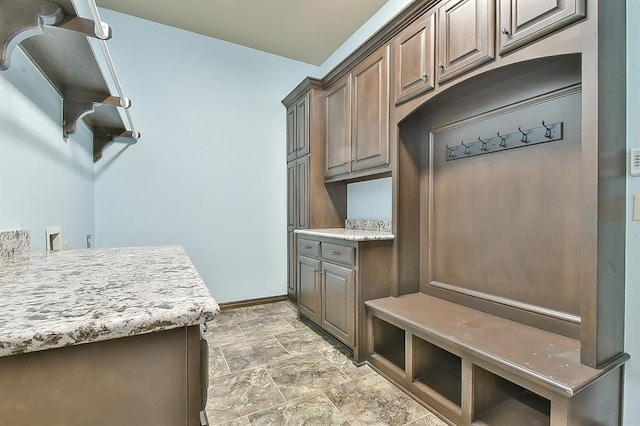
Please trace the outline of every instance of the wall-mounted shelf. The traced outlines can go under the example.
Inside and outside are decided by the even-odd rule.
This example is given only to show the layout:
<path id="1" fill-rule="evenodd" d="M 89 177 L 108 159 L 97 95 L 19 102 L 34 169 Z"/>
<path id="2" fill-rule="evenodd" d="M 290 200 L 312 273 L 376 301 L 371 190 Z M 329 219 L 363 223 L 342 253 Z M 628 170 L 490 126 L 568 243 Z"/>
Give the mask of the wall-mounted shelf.
<path id="1" fill-rule="evenodd" d="M 9 69 L 12 51 L 19 46 L 63 98 L 63 137 L 67 137 L 76 132 L 77 122 L 81 118 L 93 133 L 94 162 L 101 158 L 103 148 L 117 138 L 123 138 L 129 143 L 135 143 L 140 135 L 134 128 L 128 109 L 132 102 L 123 95 L 105 40 L 111 39 L 111 28 L 100 21 L 94 0 L 3 0 L 0 4 L 0 70 Z M 82 17 L 75 6 L 81 2 L 87 3 L 93 19 Z M 88 38 L 95 39 L 93 47 Z M 111 89 L 109 83 L 116 89 Z"/>

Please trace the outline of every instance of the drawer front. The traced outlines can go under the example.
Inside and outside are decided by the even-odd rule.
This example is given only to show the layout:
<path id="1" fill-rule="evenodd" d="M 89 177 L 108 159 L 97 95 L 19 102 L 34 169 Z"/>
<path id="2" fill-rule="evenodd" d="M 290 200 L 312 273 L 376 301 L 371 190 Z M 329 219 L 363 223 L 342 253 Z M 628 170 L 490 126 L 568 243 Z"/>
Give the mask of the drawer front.
<path id="1" fill-rule="evenodd" d="M 310 256 L 319 257 L 320 255 L 320 242 L 318 241 L 309 240 L 300 238 L 298 241 L 298 254 L 306 255 Z"/>
<path id="2" fill-rule="evenodd" d="M 344 264 L 346 265 L 355 266 L 355 247 L 346 246 L 333 244 L 329 243 L 322 243 L 322 257 L 327 260 Z"/>

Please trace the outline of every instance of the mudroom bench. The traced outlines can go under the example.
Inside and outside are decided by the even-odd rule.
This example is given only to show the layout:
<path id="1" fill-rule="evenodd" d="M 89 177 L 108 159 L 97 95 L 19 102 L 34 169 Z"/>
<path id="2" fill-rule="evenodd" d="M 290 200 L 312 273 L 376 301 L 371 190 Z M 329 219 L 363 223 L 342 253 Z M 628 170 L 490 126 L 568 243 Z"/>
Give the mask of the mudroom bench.
<path id="1" fill-rule="evenodd" d="M 622 384 L 622 366 L 630 356 L 624 353 L 598 370 L 580 363 L 580 341 L 499 317 L 420 293 L 366 301 L 368 339 L 367 360 L 370 365 L 452 424 L 461 425 L 549 425 L 618 424 L 620 416 L 618 397 Z"/>

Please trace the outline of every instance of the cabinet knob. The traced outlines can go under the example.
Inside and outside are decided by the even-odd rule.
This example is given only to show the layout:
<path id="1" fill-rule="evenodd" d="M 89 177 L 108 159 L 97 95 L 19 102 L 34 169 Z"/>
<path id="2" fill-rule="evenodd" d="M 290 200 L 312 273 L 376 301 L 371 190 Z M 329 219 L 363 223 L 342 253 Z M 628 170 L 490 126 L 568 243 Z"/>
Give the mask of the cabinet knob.
<path id="1" fill-rule="evenodd" d="M 445 66 L 441 61 L 438 65 L 440 68 L 444 70 Z"/>
<path id="2" fill-rule="evenodd" d="M 511 35 L 508 29 L 506 28 L 502 28 L 502 31 L 501 29 L 502 34 L 509 36 Z"/>
<path id="3" fill-rule="evenodd" d="M 422 79 L 426 81 L 427 79 L 428 81 L 428 75 L 427 73 L 423 73 L 422 75 Z"/>

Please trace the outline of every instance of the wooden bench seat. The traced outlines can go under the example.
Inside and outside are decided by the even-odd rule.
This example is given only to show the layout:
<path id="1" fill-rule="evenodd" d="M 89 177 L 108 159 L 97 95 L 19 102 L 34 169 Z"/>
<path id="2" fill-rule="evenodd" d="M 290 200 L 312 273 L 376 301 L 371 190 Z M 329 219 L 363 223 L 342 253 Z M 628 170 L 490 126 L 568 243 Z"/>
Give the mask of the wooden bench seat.
<path id="1" fill-rule="evenodd" d="M 366 301 L 369 340 L 367 361 L 375 368 L 455 424 L 495 424 L 495 418 L 506 419 L 510 411 L 518 412 L 517 416 L 522 416 L 521 407 L 542 411 L 541 422 L 537 421 L 531 424 L 574 424 L 567 421 L 578 411 L 589 412 L 590 398 L 573 398 L 604 376 L 612 376 L 602 386 L 619 387 L 621 382 L 621 365 L 629 358 L 627 354 L 622 354 L 600 370 L 580 364 L 580 341 L 525 325 L 420 293 L 394 297 Z M 534 403 L 513 404 L 513 398 L 524 391 L 534 393 Z M 479 420 L 483 411 L 489 411 L 502 404 L 506 411 L 498 416 L 494 413 L 487 416 L 494 423 L 484 423 Z M 610 424 L 618 413 L 609 413 L 599 424 Z M 607 401 L 599 400 L 599 409 L 607 407 Z M 540 402 L 544 405 L 542 409 L 534 408 Z M 618 389 L 612 389 L 611 394 L 617 394 Z M 480 396 L 484 392 L 494 396 Z M 531 394 L 520 399 L 531 399 Z M 616 369 L 618 374 L 608 375 Z"/>

